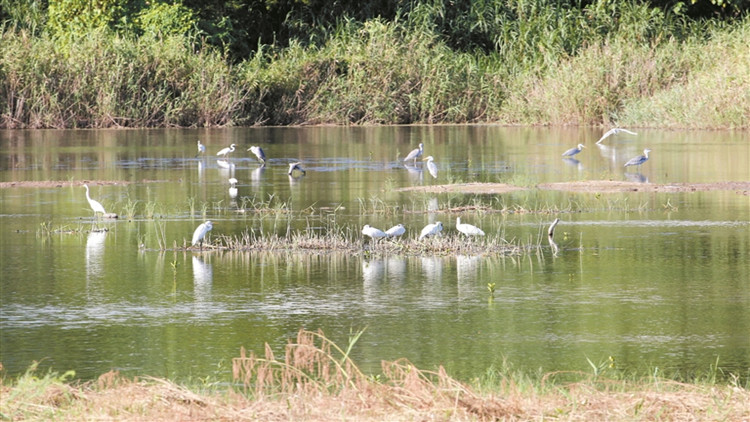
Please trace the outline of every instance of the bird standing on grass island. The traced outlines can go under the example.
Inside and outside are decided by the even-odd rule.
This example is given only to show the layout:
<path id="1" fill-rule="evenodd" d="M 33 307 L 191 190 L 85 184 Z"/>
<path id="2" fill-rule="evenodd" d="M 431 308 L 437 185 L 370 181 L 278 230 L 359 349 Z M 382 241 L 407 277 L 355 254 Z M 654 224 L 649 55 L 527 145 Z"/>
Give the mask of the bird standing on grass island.
<path id="1" fill-rule="evenodd" d="M 231 144 L 230 147 L 224 148 L 218 152 L 217 153 L 216 155 L 218 156 L 222 156 L 226 157 L 230 153 L 235 151 L 235 144 Z"/>
<path id="2" fill-rule="evenodd" d="M 379 238 L 386 237 L 386 233 L 381 230 L 378 229 L 370 226 L 369 225 L 365 225 L 362 230 L 362 233 L 367 236 L 371 237 L 373 239 L 377 239 Z"/>
<path id="3" fill-rule="evenodd" d="M 577 147 L 569 149 L 562 154 L 562 156 L 568 157 L 573 156 L 581 152 L 582 150 L 585 146 L 582 144 L 578 144 Z"/>
<path id="4" fill-rule="evenodd" d="M 429 224 L 423 228 L 420 234 L 419 239 L 420 240 L 428 236 L 432 236 L 436 235 L 440 232 L 441 232 L 443 227 L 441 222 L 437 222 L 432 224 Z"/>
<path id="5" fill-rule="evenodd" d="M 385 234 L 389 237 L 395 237 L 403 235 L 405 232 L 405 228 L 402 223 L 392 227 L 385 232 Z"/>
<path id="6" fill-rule="evenodd" d="M 417 159 L 422 156 L 423 152 L 423 143 L 420 143 L 418 147 L 410 152 L 404 159 L 403 161 L 406 161 L 413 160 L 415 164 Z"/>
<path id="7" fill-rule="evenodd" d="M 252 146 L 247 150 L 250 151 L 256 156 L 258 160 L 264 164 L 265 164 L 266 160 L 266 156 L 264 152 L 261 147 L 257 146 Z"/>
<path id="8" fill-rule="evenodd" d="M 467 236 L 483 236 L 486 234 L 482 230 L 477 227 L 470 224 L 465 224 L 467 223 L 462 224 L 460 217 L 457 217 L 456 222 L 456 229 Z"/>
<path id="9" fill-rule="evenodd" d="M 202 249 L 203 240 L 205 236 L 208 232 L 212 230 L 212 221 L 206 221 L 198 226 L 196 230 L 194 231 L 192 239 L 191 246 L 193 246 L 200 241 L 200 248 Z"/>
<path id="10" fill-rule="evenodd" d="M 107 213 L 102 205 L 102 204 L 95 200 L 91 198 L 89 192 L 89 188 L 87 184 L 82 185 L 85 187 L 86 191 L 86 197 L 92 210 L 93 210 L 96 217 L 96 213 L 102 213 L 103 216 Z"/>
<path id="11" fill-rule="evenodd" d="M 624 165 L 625 167 L 632 166 L 639 166 L 646 162 L 648 159 L 648 153 L 652 151 L 651 150 L 647 148 L 645 149 L 644 150 L 644 155 L 638 156 L 631 159 Z"/>

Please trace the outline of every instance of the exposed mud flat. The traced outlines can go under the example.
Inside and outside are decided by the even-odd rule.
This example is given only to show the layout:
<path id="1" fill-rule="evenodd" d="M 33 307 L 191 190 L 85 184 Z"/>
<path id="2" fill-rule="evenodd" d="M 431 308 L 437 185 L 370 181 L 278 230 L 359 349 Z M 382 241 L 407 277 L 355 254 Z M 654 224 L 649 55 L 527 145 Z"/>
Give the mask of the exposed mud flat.
<path id="1" fill-rule="evenodd" d="M 738 194 L 745 195 L 750 195 L 750 181 L 744 182 L 683 183 L 660 184 L 605 180 L 594 180 L 590 181 L 581 181 L 538 184 L 536 188 L 544 190 L 552 190 L 574 192 L 607 193 L 630 192 L 685 192 L 708 191 L 734 191 Z M 503 194 L 528 189 L 523 187 L 500 183 L 464 183 L 460 184 L 435 185 L 431 186 L 416 186 L 397 189 L 397 191 L 411 191 L 431 193 L 456 193 L 479 194 Z"/>

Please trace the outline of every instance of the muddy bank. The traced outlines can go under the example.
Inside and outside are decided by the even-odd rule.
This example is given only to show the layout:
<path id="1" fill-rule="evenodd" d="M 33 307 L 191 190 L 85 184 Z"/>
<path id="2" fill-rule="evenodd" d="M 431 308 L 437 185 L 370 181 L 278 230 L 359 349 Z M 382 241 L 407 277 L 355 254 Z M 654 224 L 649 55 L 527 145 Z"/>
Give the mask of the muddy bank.
<path id="1" fill-rule="evenodd" d="M 396 189 L 397 191 L 406 192 L 410 191 L 414 192 L 437 193 L 457 193 L 480 194 L 498 194 L 524 190 L 525 188 L 508 184 L 498 183 L 461 183 L 459 184 L 450 184 L 427 186 L 413 186 Z"/>
<path id="2" fill-rule="evenodd" d="M 724 182 L 702 183 L 674 183 L 662 184 L 604 180 L 594 180 L 590 181 L 581 181 L 538 184 L 536 188 L 544 190 L 552 190 L 574 192 L 607 193 L 630 192 L 668 192 L 725 191 L 734 191 L 739 194 L 750 195 L 750 182 Z M 464 183 L 456 184 L 408 187 L 396 190 L 401 192 L 450 193 L 485 194 L 501 194 L 530 189 L 522 187 L 500 183 Z"/>
<path id="3" fill-rule="evenodd" d="M 153 183 L 159 181 L 151 180 L 142 180 L 137 182 L 121 180 L 91 180 L 69 181 L 61 181 L 22 181 L 0 182 L 0 188 L 24 187 L 35 188 L 55 188 L 75 186 L 83 186 L 83 184 L 88 184 L 89 186 L 110 185 L 128 185 L 134 183 Z"/>

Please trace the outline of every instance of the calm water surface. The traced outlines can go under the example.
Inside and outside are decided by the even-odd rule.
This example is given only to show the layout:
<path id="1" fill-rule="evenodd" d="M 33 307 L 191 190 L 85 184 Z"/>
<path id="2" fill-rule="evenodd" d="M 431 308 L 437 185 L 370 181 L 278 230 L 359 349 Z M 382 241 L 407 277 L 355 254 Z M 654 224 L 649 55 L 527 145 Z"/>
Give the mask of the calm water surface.
<path id="1" fill-rule="evenodd" d="M 79 377 L 92 378 L 113 368 L 126 374 L 229 379 L 231 358 L 239 355 L 240 346 L 260 352 L 265 342 L 280 352 L 300 328 L 319 330 L 343 346 L 352 332 L 366 328 L 352 356 L 368 372 L 378 372 L 381 361 L 405 357 L 426 370 L 443 364 L 454 376 L 468 380 L 506 362 L 523 371 L 590 370 L 588 359 L 597 364 L 613 356 L 619 368 L 646 372 L 657 367 L 666 373 L 706 371 L 718 361 L 720 368 L 748 378 L 750 365 L 750 198 L 745 191 L 582 194 L 531 189 L 504 195 L 430 194 L 397 191 L 400 187 L 474 181 L 512 183 L 530 187 L 537 183 L 601 179 L 659 183 L 749 181 L 750 135 L 740 132 L 673 132 L 640 130 L 638 136 L 618 135 L 596 147 L 601 131 L 504 128 L 491 126 L 434 127 L 217 129 L 213 130 L 0 131 L 0 181 L 125 181 L 129 184 L 91 185 L 91 196 L 124 219 L 95 222 L 82 187 L 0 188 L 0 360 L 8 374 L 22 373 L 35 359 L 58 371 L 74 369 Z M 354 237 L 365 223 L 384 229 L 403 222 L 413 238 L 426 223 L 443 221 L 446 236 L 455 236 L 455 218 L 459 216 L 495 237 L 545 246 L 539 253 L 518 257 L 480 256 L 416 256 L 321 253 L 176 252 L 205 218 L 215 222 L 211 236 L 339 230 Z M 438 166 L 438 177 L 398 161 L 421 141 Z M 555 216 L 561 219 L 556 236 L 561 250 L 555 257 L 541 234 Z M 623 169 L 623 163 L 648 147 L 654 151 L 642 169 Z M 246 148 L 260 144 L 271 160 L 261 168 Z M 564 161 L 559 154 L 581 142 L 587 146 L 575 161 Z M 289 162 L 302 161 L 307 175 L 291 179 L 286 173 Z M 232 143 L 239 145 L 226 166 L 214 154 Z M 230 198 L 228 177 L 237 177 L 239 196 Z M 281 210 L 260 214 L 237 211 L 260 206 Z M 199 138 L 209 148 L 205 157 L 195 157 Z M 486 205 L 489 209 L 448 212 L 466 205 Z M 494 300 L 490 300 L 487 283 L 495 283 Z"/>

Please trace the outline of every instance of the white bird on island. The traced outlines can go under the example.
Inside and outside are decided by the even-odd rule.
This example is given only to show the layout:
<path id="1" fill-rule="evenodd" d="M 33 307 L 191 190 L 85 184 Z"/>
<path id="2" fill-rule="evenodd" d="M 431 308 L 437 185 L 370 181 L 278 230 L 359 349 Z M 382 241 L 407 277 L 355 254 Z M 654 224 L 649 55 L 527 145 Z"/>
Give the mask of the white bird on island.
<path id="1" fill-rule="evenodd" d="M 626 129 L 618 128 L 612 128 L 603 135 L 596 143 L 596 144 L 600 144 L 603 140 L 612 135 L 615 135 L 621 133 L 625 133 L 633 135 L 637 135 L 637 133 L 630 131 Z"/>
<path id="2" fill-rule="evenodd" d="M 423 143 L 420 143 L 418 147 L 410 152 L 404 159 L 403 161 L 406 161 L 413 160 L 415 164 L 417 159 L 422 156 L 423 152 Z"/>
<path id="3" fill-rule="evenodd" d="M 97 212 L 102 213 L 103 216 L 107 213 L 101 203 L 91 198 L 89 192 L 89 188 L 87 184 L 82 185 L 85 187 L 86 191 L 86 197 L 92 210 L 94 211 L 95 217 Z"/>
<path id="4" fill-rule="evenodd" d="M 436 235 L 440 232 L 441 232 L 443 227 L 441 222 L 438 221 L 438 222 L 431 224 L 426 225 L 422 230 L 420 234 L 419 239 L 420 240 L 428 236 L 432 236 Z"/>
<path id="5" fill-rule="evenodd" d="M 426 165 L 429 172 L 433 177 L 433 178 L 437 178 L 438 172 L 437 166 L 434 162 L 434 158 L 432 156 L 428 156 L 423 160 L 427 162 Z"/>
<path id="6" fill-rule="evenodd" d="M 258 146 L 252 146 L 247 150 L 250 151 L 256 156 L 259 161 L 265 164 L 266 160 L 266 156 L 262 148 Z"/>
<path id="7" fill-rule="evenodd" d="M 303 175 L 306 174 L 305 170 L 300 166 L 302 162 L 293 162 L 295 163 L 290 163 L 288 173 L 291 176 L 295 170 L 296 170 L 302 173 Z"/>
<path id="8" fill-rule="evenodd" d="M 389 237 L 395 237 L 403 235 L 405 232 L 405 228 L 403 224 L 399 224 L 397 225 L 392 227 L 385 232 L 385 234 Z"/>
<path id="9" fill-rule="evenodd" d="M 228 180 L 230 184 L 229 193 L 230 197 L 232 198 L 236 198 L 238 194 L 238 191 L 235 185 L 239 182 L 236 178 L 233 177 Z"/>
<path id="10" fill-rule="evenodd" d="M 196 158 L 197 157 L 202 154 L 205 153 L 206 149 L 205 145 L 202 144 L 200 140 L 198 140 L 197 143 L 198 153 L 196 154 Z"/>
<path id="11" fill-rule="evenodd" d="M 203 240 L 205 236 L 208 232 L 212 230 L 212 221 L 206 221 L 198 226 L 194 232 L 192 239 L 191 246 L 195 246 L 196 243 L 200 242 L 200 248 L 202 249 Z"/>
<path id="12" fill-rule="evenodd" d="M 379 238 L 386 237 L 386 233 L 381 230 L 378 229 L 370 226 L 369 225 L 365 225 L 362 230 L 362 233 L 367 236 L 368 236 L 373 239 L 377 239 Z"/>
<path id="13" fill-rule="evenodd" d="M 644 155 L 638 156 L 631 159 L 624 165 L 625 167 L 632 166 L 639 166 L 646 162 L 648 159 L 648 153 L 652 151 L 651 150 L 647 148 L 645 149 L 644 150 Z"/>
<path id="14" fill-rule="evenodd" d="M 477 227 L 470 224 L 465 224 L 467 223 L 462 224 L 460 217 L 457 217 L 456 222 L 456 229 L 460 232 L 467 236 L 483 236 L 486 234 L 482 230 Z"/>
<path id="15" fill-rule="evenodd" d="M 562 154 L 562 156 L 569 157 L 573 156 L 581 152 L 583 148 L 585 148 L 586 147 L 582 144 L 578 144 L 577 147 L 569 149 Z"/>
<path id="16" fill-rule="evenodd" d="M 223 149 L 216 153 L 217 156 L 222 156 L 226 157 L 229 154 L 235 151 L 235 144 L 231 144 L 230 147 L 223 148 Z"/>

